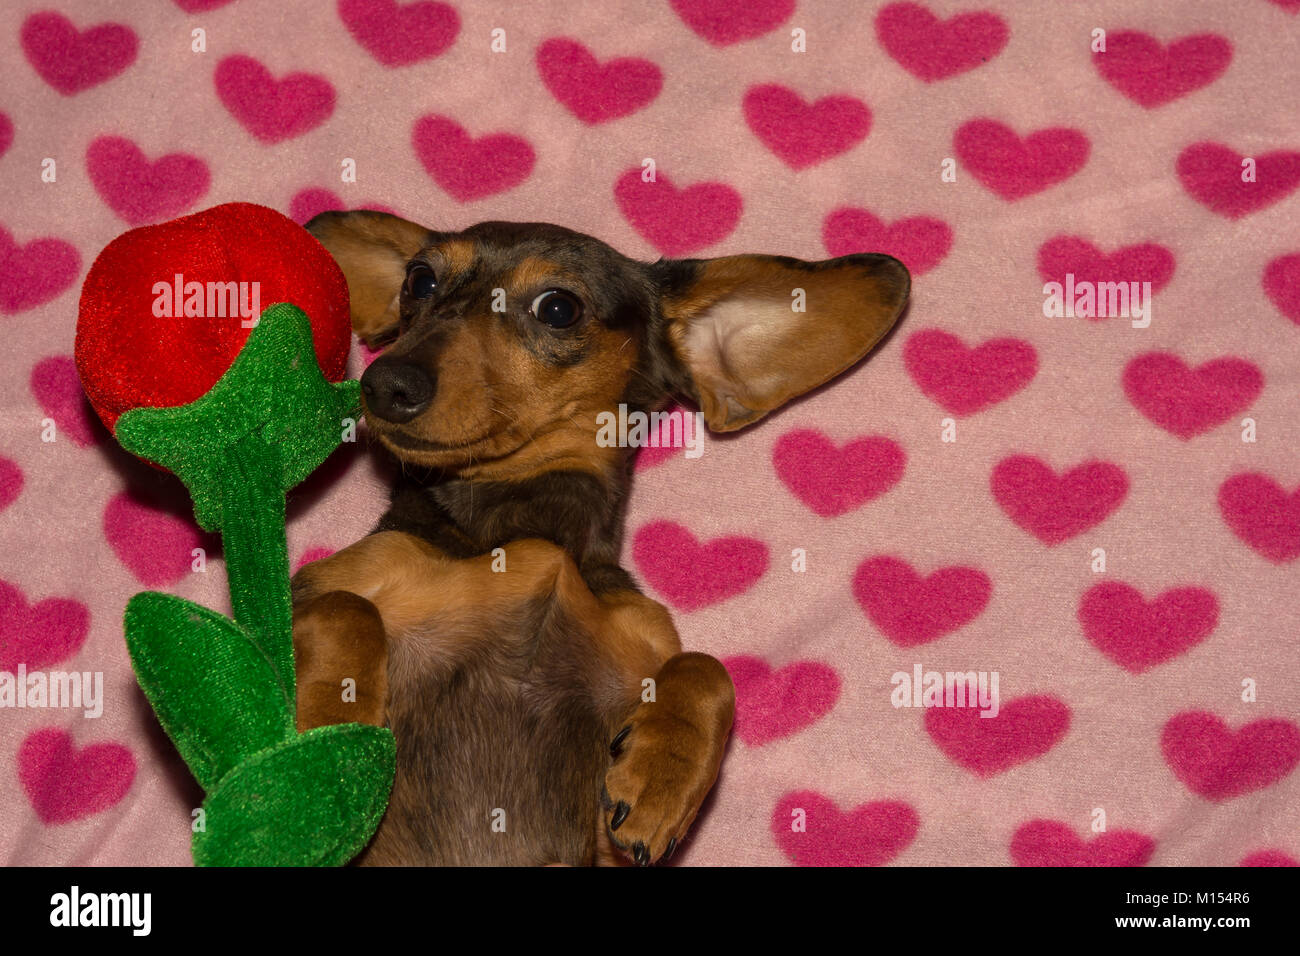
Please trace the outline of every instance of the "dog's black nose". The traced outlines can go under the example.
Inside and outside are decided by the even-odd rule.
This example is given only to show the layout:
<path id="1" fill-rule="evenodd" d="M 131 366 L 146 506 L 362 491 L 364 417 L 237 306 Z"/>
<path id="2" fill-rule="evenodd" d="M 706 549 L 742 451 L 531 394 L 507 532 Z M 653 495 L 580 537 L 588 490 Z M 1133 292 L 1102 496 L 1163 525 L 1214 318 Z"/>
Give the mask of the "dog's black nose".
<path id="1" fill-rule="evenodd" d="M 419 365 L 377 359 L 366 370 L 360 379 L 368 412 L 390 422 L 399 424 L 411 420 L 428 407 L 434 395 L 435 383 L 429 372 Z"/>

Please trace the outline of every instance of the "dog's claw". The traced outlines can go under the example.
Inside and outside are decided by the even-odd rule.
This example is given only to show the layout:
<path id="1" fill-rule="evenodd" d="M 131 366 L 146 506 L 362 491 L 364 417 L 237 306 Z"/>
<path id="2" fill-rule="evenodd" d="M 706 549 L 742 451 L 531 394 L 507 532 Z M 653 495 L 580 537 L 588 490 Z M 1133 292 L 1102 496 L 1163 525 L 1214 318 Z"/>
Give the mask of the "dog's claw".
<path id="1" fill-rule="evenodd" d="M 611 831 L 616 830 L 622 825 L 630 812 L 630 806 L 625 802 L 620 800 L 617 805 L 610 823 L 610 827 Z"/>
<path id="2" fill-rule="evenodd" d="M 666 850 L 662 859 L 665 860 L 670 859 L 677 847 L 678 842 L 676 837 L 672 837 L 668 842 Z"/>
<path id="3" fill-rule="evenodd" d="M 648 866 L 650 862 L 650 855 L 649 851 L 643 842 L 639 841 L 633 846 L 633 856 L 635 861 L 638 866 Z"/>
<path id="4" fill-rule="evenodd" d="M 617 757 L 621 751 L 621 747 L 631 730 L 631 725 L 628 725 L 618 732 L 611 742 L 609 747 L 611 756 Z"/>

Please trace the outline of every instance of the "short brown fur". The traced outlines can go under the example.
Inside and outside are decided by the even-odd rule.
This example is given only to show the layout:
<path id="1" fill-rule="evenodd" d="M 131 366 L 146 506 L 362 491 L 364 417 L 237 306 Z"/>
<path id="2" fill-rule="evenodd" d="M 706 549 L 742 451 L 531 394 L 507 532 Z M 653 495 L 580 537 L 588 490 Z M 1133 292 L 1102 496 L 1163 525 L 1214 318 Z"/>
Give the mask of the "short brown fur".
<path id="1" fill-rule="evenodd" d="M 684 651 L 667 609 L 642 593 L 618 563 L 630 451 L 598 442 L 598 414 L 655 408 L 676 393 L 699 402 L 710 427 L 725 431 L 751 422 L 859 360 L 898 318 L 909 291 L 906 269 L 887 256 L 861 255 L 815 263 L 762 255 L 638 264 L 589 237 L 547 224 L 484 223 L 458 234 L 439 234 L 381 213 L 324 213 L 308 227 L 338 259 L 349 282 L 355 329 L 366 340 L 392 343 L 361 377 L 369 429 L 405 466 L 376 533 L 300 571 L 293 579 L 300 727 L 352 720 L 389 725 L 398 740 L 398 771 L 387 815 L 361 862 L 369 864 L 589 864 L 664 860 L 683 841 L 718 773 L 734 714 L 734 689 L 723 665 L 708 655 Z M 348 677 L 357 685 L 355 704 L 334 699 Z M 794 290 L 803 289 L 806 312 L 789 309 Z"/>

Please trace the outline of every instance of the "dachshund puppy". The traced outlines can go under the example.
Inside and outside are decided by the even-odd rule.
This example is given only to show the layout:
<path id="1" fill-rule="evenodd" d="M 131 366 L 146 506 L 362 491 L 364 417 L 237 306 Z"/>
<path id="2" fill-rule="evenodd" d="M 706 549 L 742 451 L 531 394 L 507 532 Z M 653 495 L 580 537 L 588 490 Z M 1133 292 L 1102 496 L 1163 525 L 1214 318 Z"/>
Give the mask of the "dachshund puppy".
<path id="1" fill-rule="evenodd" d="M 360 863 L 408 865 L 653 863 L 672 855 L 716 779 L 733 718 L 734 691 L 726 670 L 711 656 L 683 651 L 670 616 L 618 563 L 632 450 L 598 441 L 598 415 L 654 411 L 676 394 L 696 402 L 710 430 L 730 431 L 749 424 L 857 363 L 888 332 L 904 307 L 911 287 L 906 267 L 890 256 L 862 253 L 814 263 L 762 254 L 640 263 L 583 234 L 550 224 L 486 222 L 457 233 L 437 232 L 385 213 L 361 211 L 318 215 L 307 227 L 338 261 L 348 281 L 354 330 L 370 346 L 388 345 L 361 378 L 367 428 L 402 465 L 389 509 L 372 535 L 328 558 L 306 565 L 293 579 L 299 727 L 354 721 L 391 726 L 398 745 L 396 780 L 386 816 Z"/>

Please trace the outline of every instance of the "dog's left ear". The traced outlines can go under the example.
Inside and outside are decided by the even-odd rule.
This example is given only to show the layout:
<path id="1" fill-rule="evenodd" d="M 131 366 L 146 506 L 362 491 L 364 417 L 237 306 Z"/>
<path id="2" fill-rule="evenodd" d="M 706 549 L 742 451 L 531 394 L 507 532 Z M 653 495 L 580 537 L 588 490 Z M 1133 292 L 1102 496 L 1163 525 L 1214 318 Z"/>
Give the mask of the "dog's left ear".
<path id="1" fill-rule="evenodd" d="M 884 254 L 857 254 L 816 262 L 766 255 L 740 255 L 707 260 L 662 260 L 650 268 L 658 287 L 666 341 L 678 379 L 674 384 L 697 401 L 711 431 L 729 431 L 745 426 L 797 396 L 811 390 L 858 362 L 891 328 L 903 310 L 910 291 L 910 273 L 900 261 Z"/>

